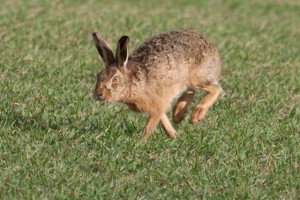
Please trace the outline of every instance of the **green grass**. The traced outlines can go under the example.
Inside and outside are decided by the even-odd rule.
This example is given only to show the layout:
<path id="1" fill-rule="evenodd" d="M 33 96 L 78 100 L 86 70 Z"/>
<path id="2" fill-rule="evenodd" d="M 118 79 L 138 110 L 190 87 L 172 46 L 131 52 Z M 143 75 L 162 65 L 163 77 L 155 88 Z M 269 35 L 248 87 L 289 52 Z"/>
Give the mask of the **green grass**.
<path id="1" fill-rule="evenodd" d="M 300 197 L 300 28 L 300 2 L 296 0 L 253 0 L 201 1 L 197 0 L 151 1 L 101 1 L 91 0 L 87 1 L 1 0 L 0 15 L 0 160 L 0 199 L 191 199 L 295 199 Z M 92 41 L 91 33 L 97 29 L 115 47 L 117 39 L 124 33 L 130 36 L 130 50 L 134 49 L 146 39 L 158 33 L 179 28 L 191 28 L 203 31 L 219 48 L 223 64 L 222 85 L 226 93 L 212 108 L 205 120 L 194 126 L 189 125 L 188 119 L 175 127 L 181 135 L 173 140 L 167 138 L 159 126 L 147 144 L 142 143 L 140 134 L 147 117 L 128 111 L 125 106 L 118 104 L 97 104 L 90 95 L 94 87 L 96 73 L 103 67 Z"/>

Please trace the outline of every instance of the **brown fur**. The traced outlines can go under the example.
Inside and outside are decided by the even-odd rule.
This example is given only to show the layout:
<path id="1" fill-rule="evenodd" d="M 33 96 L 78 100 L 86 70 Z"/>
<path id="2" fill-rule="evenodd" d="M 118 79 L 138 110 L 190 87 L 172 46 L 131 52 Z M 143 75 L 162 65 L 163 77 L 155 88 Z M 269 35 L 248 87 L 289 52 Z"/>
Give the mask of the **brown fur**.
<path id="1" fill-rule="evenodd" d="M 173 127 L 165 114 L 169 108 L 171 103 L 174 98 L 183 93 L 174 107 L 173 112 L 173 121 L 178 124 L 184 117 L 197 89 L 200 88 L 207 90 L 207 95 L 197 104 L 192 113 L 190 123 L 193 124 L 204 118 L 208 109 L 217 99 L 222 90 L 219 84 L 219 79 L 221 63 L 217 49 L 206 38 L 202 33 L 192 30 L 180 30 L 165 33 L 155 36 L 144 43 L 128 57 L 128 44 L 129 38 L 126 36 L 121 37 L 117 46 L 116 59 L 113 54 L 108 44 L 96 33 L 92 34 L 99 53 L 107 67 L 99 73 L 97 77 L 97 82 L 94 93 L 95 100 L 101 99 L 109 101 L 121 102 L 127 104 L 129 108 L 135 111 L 145 113 L 150 116 L 148 121 L 143 131 L 145 140 L 149 138 L 156 126 L 160 122 L 168 137 L 175 137 L 177 133 Z"/>

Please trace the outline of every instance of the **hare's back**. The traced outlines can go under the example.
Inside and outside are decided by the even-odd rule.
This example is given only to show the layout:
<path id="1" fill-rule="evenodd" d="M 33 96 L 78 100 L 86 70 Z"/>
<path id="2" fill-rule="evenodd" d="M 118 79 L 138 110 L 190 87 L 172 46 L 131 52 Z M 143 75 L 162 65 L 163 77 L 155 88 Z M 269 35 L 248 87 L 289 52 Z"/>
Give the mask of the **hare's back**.
<path id="1" fill-rule="evenodd" d="M 166 63 L 168 63 L 173 60 L 177 63 L 185 62 L 189 60 L 193 60 L 195 62 L 201 62 L 206 55 L 216 52 L 216 50 L 214 47 L 202 33 L 194 30 L 180 30 L 178 31 L 174 31 L 163 33 L 153 37 L 144 43 L 137 49 L 131 55 L 130 59 L 138 61 L 141 67 L 145 67 L 146 68 L 152 66 L 152 67 Z"/>

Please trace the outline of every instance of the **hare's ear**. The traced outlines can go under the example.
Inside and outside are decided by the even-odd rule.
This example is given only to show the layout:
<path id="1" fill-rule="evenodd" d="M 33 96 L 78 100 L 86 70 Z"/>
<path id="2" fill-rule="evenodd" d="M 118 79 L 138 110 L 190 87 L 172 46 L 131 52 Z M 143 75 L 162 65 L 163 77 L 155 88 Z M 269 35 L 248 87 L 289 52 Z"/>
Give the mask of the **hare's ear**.
<path id="1" fill-rule="evenodd" d="M 116 63 L 118 67 L 125 66 L 126 66 L 128 59 L 128 49 L 129 37 L 127 36 L 122 36 L 119 40 L 117 45 L 116 56 Z"/>
<path id="2" fill-rule="evenodd" d="M 98 51 L 98 52 L 102 58 L 102 59 L 104 62 L 106 67 L 110 66 L 115 61 L 113 53 L 109 44 L 105 42 L 102 38 L 99 33 L 95 32 L 94 32 L 92 36 L 96 47 Z"/>

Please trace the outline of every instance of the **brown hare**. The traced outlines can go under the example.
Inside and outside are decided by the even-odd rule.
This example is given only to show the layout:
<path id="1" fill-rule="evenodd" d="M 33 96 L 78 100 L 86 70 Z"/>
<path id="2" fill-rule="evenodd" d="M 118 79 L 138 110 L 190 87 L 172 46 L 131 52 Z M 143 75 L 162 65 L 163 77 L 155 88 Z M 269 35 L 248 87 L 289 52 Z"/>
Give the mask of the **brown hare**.
<path id="1" fill-rule="evenodd" d="M 101 100 L 125 103 L 131 110 L 148 114 L 149 118 L 146 125 L 143 130 L 143 139 L 147 140 L 150 136 L 159 122 L 168 136 L 172 138 L 176 136 L 176 131 L 172 126 L 166 114 L 170 106 L 173 99 L 180 95 L 178 101 L 173 110 L 173 122 L 178 123 L 184 119 L 188 106 L 192 101 L 197 89 L 202 88 L 208 92 L 195 107 L 191 115 L 190 123 L 194 124 L 205 117 L 209 107 L 211 107 L 221 93 L 222 89 L 219 83 L 219 79 L 221 64 L 218 52 L 211 42 L 200 32 L 193 30 L 179 30 L 156 35 L 144 43 L 129 56 L 128 49 L 129 38 L 123 35 L 118 42 L 115 57 L 111 48 L 97 32 L 93 33 L 93 39 L 97 49 L 105 64 L 105 68 L 97 76 L 97 83 L 93 95 L 96 100 Z"/>

